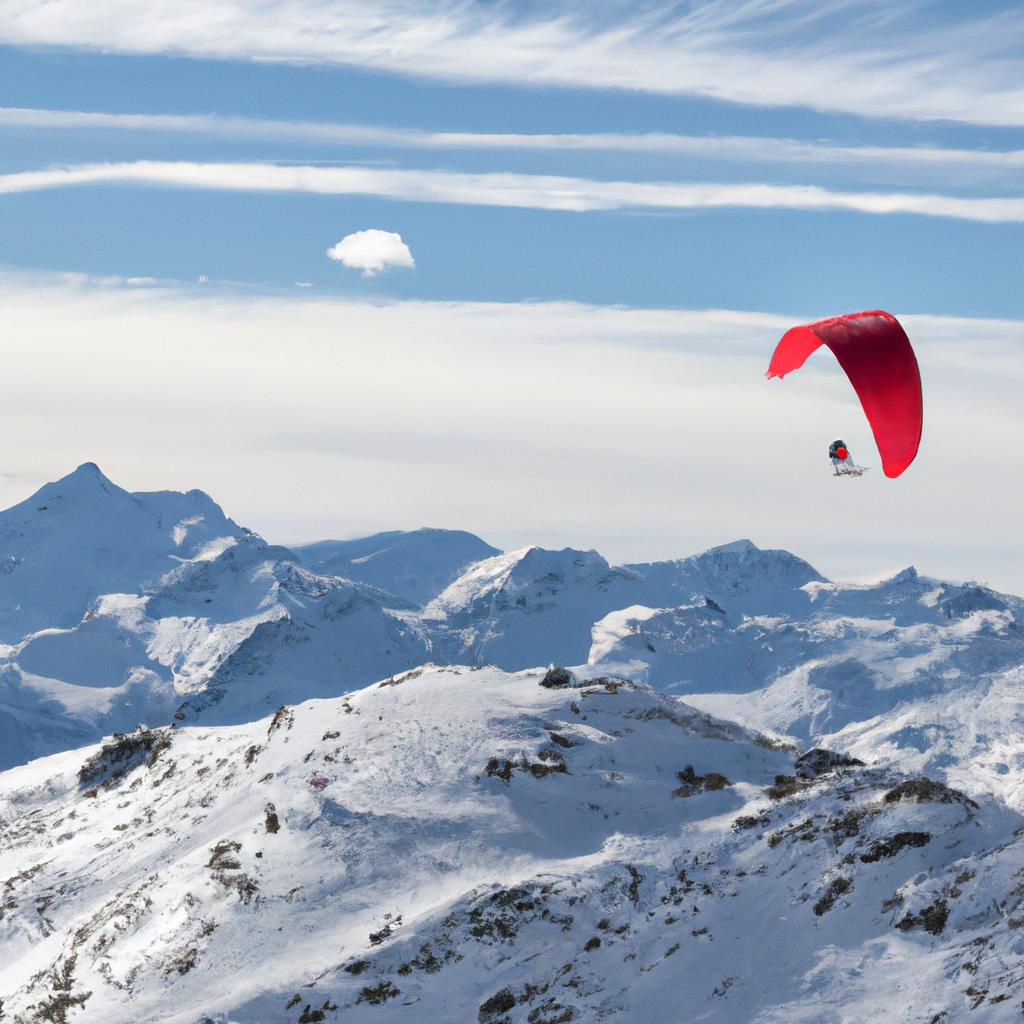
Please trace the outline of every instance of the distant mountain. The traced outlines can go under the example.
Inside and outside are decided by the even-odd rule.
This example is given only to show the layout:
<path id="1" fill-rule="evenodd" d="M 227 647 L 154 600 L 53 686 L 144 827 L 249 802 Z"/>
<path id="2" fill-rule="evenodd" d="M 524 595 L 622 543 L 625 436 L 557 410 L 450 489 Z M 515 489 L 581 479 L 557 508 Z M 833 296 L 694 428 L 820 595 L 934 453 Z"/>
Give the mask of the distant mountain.
<path id="1" fill-rule="evenodd" d="M 0 705 L 0 768 L 56 751 L 145 723 L 152 725 L 189 720 L 202 713 L 207 721 L 238 721 L 259 717 L 286 702 L 336 694 L 426 660 L 429 651 L 416 622 L 397 610 L 383 607 L 394 599 L 359 583 L 312 574 L 297 564 L 289 552 L 248 534 L 213 558 L 182 563 L 144 596 L 110 595 L 98 599 L 74 628 L 42 630 L 10 649 L 0 671 L 5 698 Z"/>
<path id="2" fill-rule="evenodd" d="M 532 547 L 491 558 L 472 567 L 429 604 L 423 612 L 424 627 L 434 633 L 436 658 L 445 662 L 491 664 L 513 670 L 532 666 L 541 650 L 548 661 L 572 665 L 587 660 L 593 626 L 606 615 L 635 605 L 670 607 L 695 601 L 717 610 L 725 622 L 739 623 L 746 614 L 806 614 L 811 602 L 802 585 L 825 580 L 811 565 L 785 551 L 761 550 L 746 539 L 680 560 L 613 567 L 597 552 L 568 549 L 553 551 Z"/>
<path id="3" fill-rule="evenodd" d="M 424 626 L 434 637 L 435 659 L 443 662 L 494 665 L 513 670 L 535 665 L 539 656 L 545 662 L 572 663 L 584 660 L 589 647 L 591 624 L 609 611 L 637 601 L 642 593 L 640 576 L 628 570 L 612 568 L 598 552 L 569 549 L 554 551 L 530 547 L 478 562 L 427 605 L 422 616 Z"/>
<path id="4" fill-rule="evenodd" d="M 429 651 L 407 602 L 362 583 L 317 575 L 303 568 L 290 550 L 272 545 L 232 522 L 209 497 L 199 491 L 132 494 L 115 485 L 90 463 L 0 516 L 0 595 L 0 622 L 9 646 L 0 647 L 0 768 L 91 741 L 111 732 L 186 719 L 201 711 L 212 721 L 256 718 L 284 702 L 340 693 L 425 660 Z"/>
<path id="5" fill-rule="evenodd" d="M 418 606 L 424 605 L 439 594 L 473 563 L 501 553 L 473 534 L 462 531 L 425 528 L 409 532 L 395 531 L 376 534 L 370 537 L 345 541 L 324 541 L 291 548 L 306 567 L 320 574 L 340 576 L 369 584 L 394 594 Z"/>
<path id="6" fill-rule="evenodd" d="M 1024 791 L 1016 782 L 1024 757 L 1013 752 L 1024 725 L 1024 705 L 1018 695 L 1024 667 L 1024 601 L 972 583 L 954 584 L 924 577 L 911 568 L 875 585 L 855 585 L 812 581 L 799 588 L 803 601 L 782 602 L 801 608 L 799 615 L 756 615 L 734 622 L 706 603 L 661 610 L 638 606 L 611 613 L 595 625 L 587 670 L 622 674 L 680 695 L 693 704 L 756 729 L 791 737 L 803 745 L 823 744 L 869 758 L 879 754 L 909 770 L 933 772 L 959 785 L 983 786 L 1024 809 Z"/>
<path id="7" fill-rule="evenodd" d="M 656 607 L 671 607 L 709 598 L 715 601 L 733 621 L 739 621 L 744 615 L 773 614 L 801 614 L 809 608 L 809 600 L 802 587 L 809 582 L 822 582 L 826 579 L 808 563 L 787 551 L 763 549 L 744 539 L 685 558 L 660 562 L 631 564 L 623 568 L 637 574 L 644 582 L 644 603 Z"/>
<path id="8" fill-rule="evenodd" d="M 108 593 L 139 593 L 183 560 L 211 558 L 247 532 L 225 516 L 219 506 L 202 491 L 130 493 L 115 485 L 91 462 L 55 482 L 46 484 L 25 501 L 0 514 L 0 642 L 15 643 L 29 633 L 48 627 L 69 627 L 78 623 L 95 597 Z"/>
<path id="9" fill-rule="evenodd" d="M 623 681 L 429 667 L 334 700 L 306 702 L 244 725 L 139 731 L 0 774 L 0 850 L 4 899 L 0 925 L 0 991 L 6 1020 L 150 1024 L 426 1021 L 438 1024 L 580 1024 L 591 1021 L 706 1021 L 715 1024 L 797 1021 L 1005 1021 L 1019 1018 L 1024 818 L 999 803 L 876 763 L 863 766 L 820 751 L 805 759 L 643 686 Z"/>

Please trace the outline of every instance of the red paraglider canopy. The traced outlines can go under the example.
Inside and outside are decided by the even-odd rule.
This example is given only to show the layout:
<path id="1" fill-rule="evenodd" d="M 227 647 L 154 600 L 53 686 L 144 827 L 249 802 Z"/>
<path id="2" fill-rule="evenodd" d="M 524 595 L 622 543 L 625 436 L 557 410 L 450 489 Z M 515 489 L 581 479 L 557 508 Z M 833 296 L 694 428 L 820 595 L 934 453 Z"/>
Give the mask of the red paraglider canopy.
<path id="1" fill-rule="evenodd" d="M 767 374 L 767 378 L 780 377 L 800 368 L 811 354 L 824 343 L 833 352 L 856 391 L 873 432 L 886 477 L 897 478 L 916 457 L 922 433 L 923 405 L 919 367 L 908 337 L 895 317 L 883 311 L 874 310 L 844 315 L 793 328 L 782 337 L 773 354 Z"/>

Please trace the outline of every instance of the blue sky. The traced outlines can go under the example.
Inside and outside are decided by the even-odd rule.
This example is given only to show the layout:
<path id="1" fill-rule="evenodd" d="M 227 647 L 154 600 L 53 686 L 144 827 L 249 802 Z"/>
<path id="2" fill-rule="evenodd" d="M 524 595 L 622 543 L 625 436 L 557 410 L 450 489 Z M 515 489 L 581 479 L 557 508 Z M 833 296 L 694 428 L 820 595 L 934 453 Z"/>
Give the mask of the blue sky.
<path id="1" fill-rule="evenodd" d="M 1014 484 L 971 461 L 988 434 L 1019 430 L 1005 386 L 1018 375 L 1024 313 L 1020 251 L 1024 222 L 1024 14 L 1017 3 L 743 0 L 559 3 L 268 0 L 264 2 L 0 0 L 0 262 L 11 307 L 0 316 L 50 355 L 30 398 L 62 421 L 43 428 L 6 414 L 12 453 L 0 484 L 1 500 L 89 458 L 130 487 L 203 486 L 262 531 L 284 540 L 424 524 L 473 528 L 501 546 L 530 541 L 594 545 L 621 559 L 666 556 L 747 533 L 735 482 L 706 468 L 707 448 L 762 429 L 781 408 L 737 385 L 744 412 L 730 411 L 716 442 L 699 436 L 699 403 L 677 416 L 666 394 L 661 421 L 650 421 L 642 392 L 626 390 L 619 405 L 625 445 L 563 452 L 542 472 L 514 417 L 459 420 L 457 393 L 531 403 L 506 385 L 517 376 L 516 350 L 539 352 L 535 375 L 559 371 L 552 387 L 593 392 L 613 405 L 609 345 L 645 380 L 671 341 L 658 311 L 672 312 L 688 382 L 708 355 L 730 345 L 743 377 L 756 382 L 785 323 L 870 307 L 918 318 L 929 430 L 956 446 L 954 410 L 990 404 L 989 419 L 963 427 L 962 471 L 1010 538 Z M 417 380 L 454 404 L 419 421 L 416 472 L 397 453 L 410 437 L 396 428 L 392 448 L 361 458 L 298 397 L 258 393 L 277 410 L 285 447 L 256 430 L 234 432 L 218 413 L 214 380 L 226 388 L 246 342 L 212 331 L 226 309 L 269 345 L 257 314 L 268 307 L 313 322 L 306 375 L 340 397 L 334 425 L 358 433 L 362 424 L 342 408 L 349 377 L 387 392 L 388 364 L 350 374 L 353 347 L 321 348 L 331 322 L 359 324 L 359 344 L 417 364 Z M 893 528 L 861 525 L 861 558 L 829 552 L 820 516 L 842 514 L 831 493 L 779 490 L 762 538 L 813 555 L 822 544 L 823 568 L 852 574 L 911 561 L 961 577 L 990 566 L 1002 584 L 1024 590 L 1024 564 L 1006 569 L 999 524 L 971 545 L 952 511 L 942 525 L 943 462 L 926 446 L 915 483 L 865 482 L 865 517 L 880 500 L 891 504 Z M 117 393 L 97 385 L 96 406 L 59 412 L 73 383 L 59 378 L 69 345 L 119 352 L 118 377 L 146 391 L 155 422 L 119 434 L 110 420 Z M 199 335 L 209 330 L 207 366 L 193 349 L 180 383 L 150 377 L 162 360 L 143 329 L 129 348 L 119 302 Z M 388 333 L 445 314 L 437 339 L 460 338 L 467 322 L 483 332 L 501 316 L 507 350 L 480 364 L 463 342 L 436 342 L 461 363 L 457 371 Z M 367 276 L 325 256 L 341 238 L 370 228 L 400 234 L 416 263 Z M 828 436 L 863 427 L 841 380 L 823 364 L 816 373 L 839 405 L 829 414 L 805 383 L 797 406 Z M 505 513 L 495 490 L 566 485 L 576 494 L 560 519 Z M 588 345 L 575 338 L 576 360 L 547 362 L 534 343 L 574 309 L 580 325 L 614 323 Z M 996 356 L 961 396 L 953 337 Z M 192 452 L 172 452 L 163 440 L 182 407 L 204 426 Z M 617 498 L 596 516 L 597 478 L 628 479 L 644 504 Z M 637 481 L 631 452 L 648 448 L 658 433 L 651 473 L 672 483 Z M 795 419 L 784 427 L 797 460 L 821 441 Z M 708 332 L 705 353 L 686 325 L 687 310 L 735 311 L 692 322 Z M 305 518 L 266 490 L 309 490 Z M 492 439 L 487 457 L 466 454 L 462 431 Z M 676 510 L 694 499 L 684 482 L 701 480 L 702 515 Z M 449 501 L 429 492 L 430 466 L 445 478 Z M 206 405 L 192 392 L 191 373 L 211 382 Z M 395 304 L 395 317 L 376 321 L 365 304 Z M 658 501 L 677 509 L 640 526 Z M 248 414 L 257 426 L 269 417 L 254 397 Z M 616 306 L 633 309 L 632 319 L 603 319 Z M 713 386 L 726 394 L 728 374 L 718 366 Z M 411 473 L 419 490 L 394 498 Z M 265 487 L 239 482 L 243 466 Z"/>
<path id="2" fill-rule="evenodd" d="M 418 171 L 565 177 L 586 181 L 817 186 L 834 192 L 936 195 L 972 199 L 1017 199 L 1024 162 L 984 165 L 965 161 L 1024 150 L 1024 100 L 1017 103 L 1018 124 L 978 123 L 991 113 L 992 95 L 1017 84 L 973 75 L 951 56 L 942 82 L 960 90 L 947 104 L 960 120 L 887 116 L 890 105 L 871 91 L 906 88 L 873 68 L 851 110 L 817 108 L 817 97 L 772 106 L 708 99 L 688 91 L 609 89 L 584 65 L 570 85 L 537 84 L 528 69 L 496 67 L 494 82 L 452 74 L 338 64 L 322 53 L 299 64 L 247 59 L 244 43 L 231 61 L 177 55 L 191 40 L 167 28 L 167 41 L 145 55 L 116 52 L 143 44 L 115 34 L 116 4 L 100 4 L 91 23 L 64 39 L 51 24 L 34 24 L 33 44 L 0 48 L 0 96 L 8 117 L 0 125 L 0 174 L 135 161 L 366 167 Z M 803 315 L 855 307 L 895 307 L 908 312 L 1019 316 L 1024 295 L 1016 284 L 1022 213 L 990 223 L 950 216 L 728 206 L 695 209 L 631 208 L 579 212 L 399 200 L 379 195 L 274 194 L 111 182 L 5 195 L 0 203 L 0 260 L 11 266 L 190 280 L 199 277 L 288 288 L 300 280 L 332 293 L 475 300 L 563 299 L 680 308 L 719 306 Z M 804 24 L 806 3 L 673 5 L 659 15 L 707 10 L 706 18 L 760 6 L 769 13 L 741 22 L 754 58 L 777 56 L 799 65 L 801 48 L 835 50 L 837 74 L 854 57 L 880 6 L 863 0 L 821 23 Z M 399 232 L 412 249 L 417 268 L 369 280 L 324 259 L 324 250 L 347 233 L 371 226 Z M 548 145 L 408 144 L 386 138 L 325 140 L 323 128 L 352 127 L 493 135 L 620 136 L 612 148 L 568 148 L 556 139 Z M 913 4 L 874 40 L 898 53 L 907 32 L 963 19 L 963 4 Z M 54 112 L 203 117 L 207 123 L 176 131 L 148 122 L 55 126 Z M 658 6 L 606 4 L 581 19 L 580 36 L 657 11 Z M 776 139 L 810 142 L 820 150 L 870 150 L 866 155 L 759 157 Z M 551 18 L 543 6 L 478 5 L 476 17 L 542 23 Z M 690 152 L 632 148 L 626 135 L 653 133 L 693 140 Z M 964 48 L 988 56 L 1001 27 L 968 20 Z M 897 158 L 892 152 L 908 148 L 956 150 L 962 160 Z M 720 136 L 743 139 L 750 152 L 739 158 L 699 143 Z M 396 3 L 394 32 L 416 17 L 416 5 Z M 311 3 L 342 19 L 351 16 L 348 4 Z M 297 123 L 322 126 L 297 139 L 280 131 Z M 704 46 L 729 48 L 731 24 Z M 244 130 L 225 131 L 218 119 L 249 119 Z M 91 40 L 106 30 L 113 32 L 102 54 Z M 340 47 L 339 59 L 371 61 Z M 765 78 L 781 74 L 768 60 Z"/>

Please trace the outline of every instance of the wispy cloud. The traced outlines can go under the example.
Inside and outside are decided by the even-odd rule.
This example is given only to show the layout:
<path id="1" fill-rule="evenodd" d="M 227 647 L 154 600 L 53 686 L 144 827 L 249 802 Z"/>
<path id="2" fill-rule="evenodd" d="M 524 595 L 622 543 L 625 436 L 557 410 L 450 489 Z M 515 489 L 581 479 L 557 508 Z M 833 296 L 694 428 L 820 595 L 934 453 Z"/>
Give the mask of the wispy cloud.
<path id="1" fill-rule="evenodd" d="M 628 209 L 688 210 L 726 207 L 769 208 L 800 210 L 844 210 L 877 215 L 910 214 L 994 223 L 1024 223 L 1024 198 L 967 198 L 936 194 L 897 192 L 841 191 L 806 185 L 608 181 L 571 177 L 509 173 L 468 173 L 436 170 L 388 169 L 353 166 L 300 166 L 263 163 L 140 162 L 92 164 L 0 175 L 0 195 L 93 184 L 151 185 L 219 190 L 372 195 L 407 201 L 512 207 L 583 212 Z"/>
<path id="2" fill-rule="evenodd" d="M 651 153 L 738 162 L 840 165 L 846 168 L 879 167 L 905 168 L 909 173 L 945 170 L 952 177 L 971 171 L 1010 175 L 1017 181 L 1024 168 L 1024 150 L 970 149 L 928 146 L 855 146 L 787 138 L 756 136 L 689 135 L 660 132 L 525 133 L 446 132 L 361 124 L 263 119 L 201 114 L 116 113 L 0 107 L 0 127 L 34 127 L 47 130 L 74 129 L 195 134 L 224 139 L 256 139 L 305 144 L 451 150 L 513 150 Z"/>
<path id="3" fill-rule="evenodd" d="M 0 41 L 17 45 L 52 45 L 146 54 L 168 53 L 217 58 L 321 62 L 361 66 L 454 81 L 483 81 L 631 89 L 706 96 L 758 106 L 790 105 L 869 116 L 910 119 L 949 119 L 991 125 L 1024 125 L 1024 89 L 1019 70 L 1024 14 L 1019 8 L 940 4 L 933 0 L 898 5 L 886 0 L 847 0 L 825 4 L 817 0 L 728 0 L 583 3 L 571 0 L 550 13 L 509 4 L 442 0 L 428 6 L 417 0 L 268 0 L 257 5 L 239 0 L 95 0 L 89 4 L 75 0 L 0 0 Z"/>

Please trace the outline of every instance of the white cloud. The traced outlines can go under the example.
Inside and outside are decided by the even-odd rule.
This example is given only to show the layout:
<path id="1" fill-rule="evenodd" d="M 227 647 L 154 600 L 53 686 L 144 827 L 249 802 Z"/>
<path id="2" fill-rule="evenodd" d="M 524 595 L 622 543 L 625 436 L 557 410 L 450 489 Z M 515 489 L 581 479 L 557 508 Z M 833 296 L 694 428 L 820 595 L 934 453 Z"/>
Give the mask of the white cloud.
<path id="1" fill-rule="evenodd" d="M 693 209 L 735 207 L 810 210 L 844 210 L 874 214 L 910 214 L 997 223 L 1024 223 L 1024 198 L 972 198 L 915 192 L 843 191 L 818 186 L 747 183 L 609 181 L 560 176 L 511 173 L 475 173 L 348 166 L 327 167 L 248 163 L 142 162 L 94 164 L 0 175 L 0 195 L 80 185 L 111 183 L 228 190 L 376 195 L 400 200 L 574 211 L 633 209 Z"/>
<path id="2" fill-rule="evenodd" d="M 771 314 L 607 308 L 568 303 L 516 304 L 404 302 L 377 304 L 318 297 L 315 293 L 233 294 L 219 289 L 100 287 L 88 278 L 0 275 L 5 332 L 33 343 L 10 348 L 5 369 L 19 384 L 0 407 L 10 480 L 0 482 L 0 504 L 9 505 L 83 461 L 96 460 L 115 481 L 137 490 L 203 487 L 241 521 L 281 543 L 428 524 L 473 529 L 504 548 L 533 543 L 595 547 L 617 561 L 674 556 L 739 537 L 794 550 L 831 575 L 861 575 L 912 561 L 923 571 L 1024 591 L 1024 557 L 1018 523 L 1024 483 L 1007 465 L 1006 438 L 1024 435 L 1024 322 L 903 316 L 918 353 L 926 388 L 924 445 L 916 463 L 896 482 L 883 478 L 864 415 L 836 361 L 823 352 L 784 382 L 763 379 L 775 341 L 794 321 Z M 871 471 L 858 482 L 832 479 L 824 448 L 839 433 Z M 807 310 L 803 321 L 838 310 Z M 742 456 L 756 437 L 757 458 Z"/>
<path id="3" fill-rule="evenodd" d="M 441 0 L 426 6 L 419 0 L 269 0 L 256 4 L 243 0 L 48 0 L 0 0 L 0 42 L 16 45 L 64 46 L 144 54 L 344 64 L 453 81 L 492 81 L 685 93 L 759 106 L 800 106 L 872 117 L 955 120 L 994 125 L 1024 125 L 1024 92 L 1019 69 L 1019 41 L 1024 35 L 1024 15 L 1013 7 L 990 13 L 985 4 L 941 5 L 936 0 L 899 4 L 886 0 L 708 0 L 688 3 L 660 0 L 642 4 L 622 0 L 538 6 L 531 15 L 517 5 Z"/>
<path id="4" fill-rule="evenodd" d="M 0 126 L 36 127 L 48 130 L 91 128 L 103 130 L 201 134 L 218 138 L 269 139 L 287 142 L 455 150 L 523 150 L 652 153 L 727 161 L 811 165 L 837 165 L 853 173 L 866 169 L 885 169 L 919 177 L 942 178 L 962 185 L 965 171 L 1019 181 L 1024 167 L 1024 150 L 962 149 L 931 146 L 895 147 L 842 145 L 820 141 L 754 136 L 694 136 L 660 132 L 634 133 L 514 133 L 438 132 L 384 126 L 258 119 L 209 115 L 130 114 L 0 107 Z"/>
<path id="5" fill-rule="evenodd" d="M 327 256 L 332 260 L 340 262 L 347 267 L 361 270 L 363 275 L 369 277 L 389 268 L 413 268 L 415 264 L 411 251 L 398 233 L 375 229 L 368 229 L 349 234 L 327 250 Z"/>

